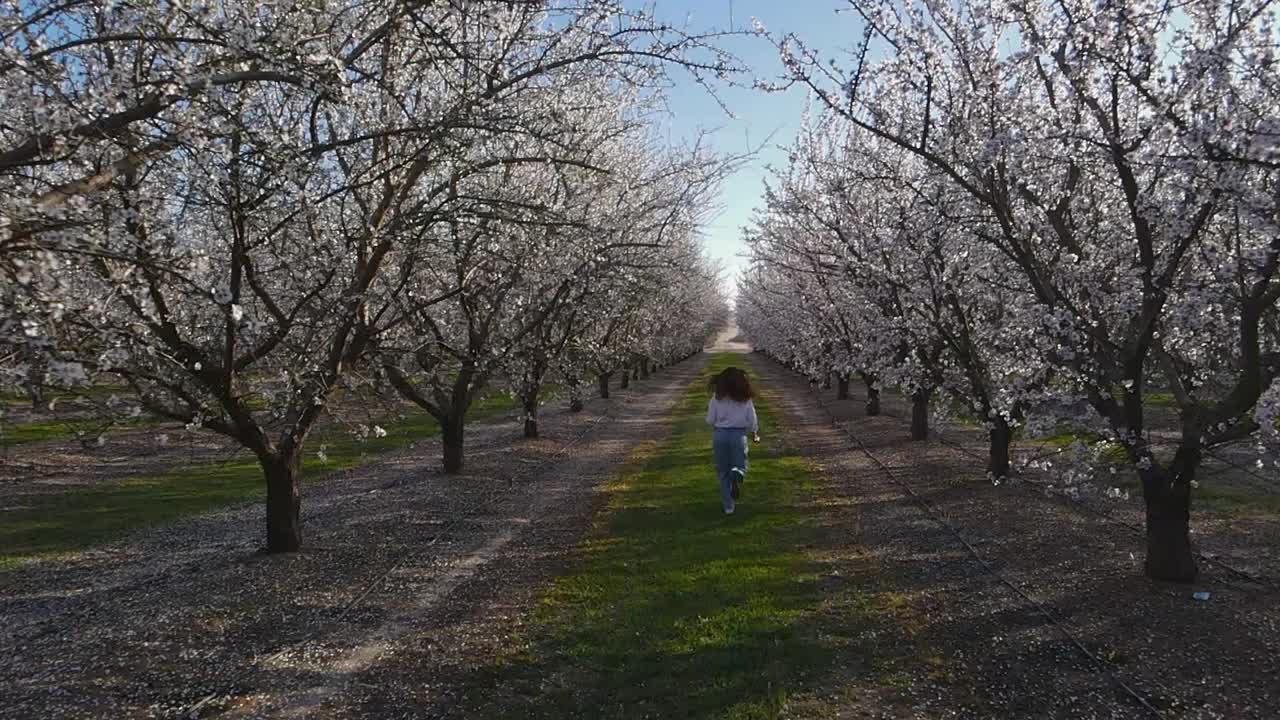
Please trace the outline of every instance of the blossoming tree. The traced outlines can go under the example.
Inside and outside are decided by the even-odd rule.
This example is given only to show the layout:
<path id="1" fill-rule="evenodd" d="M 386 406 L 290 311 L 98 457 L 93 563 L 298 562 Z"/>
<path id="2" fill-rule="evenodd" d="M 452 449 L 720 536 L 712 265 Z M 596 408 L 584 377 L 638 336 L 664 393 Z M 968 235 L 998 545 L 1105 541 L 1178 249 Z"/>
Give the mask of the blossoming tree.
<path id="1" fill-rule="evenodd" d="M 134 401 L 155 414 L 224 434 L 255 454 L 266 477 L 267 550 L 292 551 L 301 546 L 300 477 L 303 449 L 332 396 L 406 320 L 405 299 L 416 313 L 444 311 L 499 280 L 479 272 L 462 283 L 420 283 L 425 272 L 451 272 L 456 265 L 434 266 L 447 243 L 467 243 L 486 221 L 485 208 L 505 214 L 514 206 L 503 173 L 535 164 L 561 166 L 582 153 L 555 140 L 577 141 L 574 84 L 603 81 L 621 92 L 661 88 L 667 70 L 678 66 L 700 78 L 735 72 L 734 62 L 712 45 L 717 34 L 693 34 L 603 1 L 547 2 L 385 3 L 354 7 L 341 3 L 281 4 L 272 2 L 4 4 L 0 12 L 0 273 L 5 279 L 4 341 L 44 352 L 47 380 L 66 382 L 124 381 Z M 29 362 L 5 365 L 24 378 Z"/>
<path id="2" fill-rule="evenodd" d="M 823 106 L 880 147 L 872 155 L 908 154 L 940 181 L 948 210 L 934 213 L 934 220 L 1009 271 L 1007 320 L 1033 332 L 1025 360 L 1006 365 L 1045 364 L 1052 378 L 1043 378 L 1061 402 L 1040 404 L 1045 408 L 1069 406 L 1076 398 L 1087 403 L 1111 439 L 1123 447 L 1141 481 L 1146 506 L 1148 575 L 1186 581 L 1197 575 L 1188 532 L 1192 490 L 1203 453 L 1220 444 L 1247 438 L 1274 441 L 1280 350 L 1275 329 L 1280 291 L 1274 155 L 1276 92 L 1273 34 L 1276 10 L 1269 3 L 1153 5 L 1139 2 L 1042 4 L 1013 1 L 962 5 L 854 0 L 847 5 L 863 19 L 865 33 L 847 68 L 834 67 L 794 37 L 776 39 L 792 81 L 806 85 Z M 1146 390 L 1154 381 L 1169 389 L 1178 408 L 1180 437 L 1170 455 L 1156 453 L 1146 420 Z M 971 301 L 960 309 L 975 318 L 988 312 Z"/>

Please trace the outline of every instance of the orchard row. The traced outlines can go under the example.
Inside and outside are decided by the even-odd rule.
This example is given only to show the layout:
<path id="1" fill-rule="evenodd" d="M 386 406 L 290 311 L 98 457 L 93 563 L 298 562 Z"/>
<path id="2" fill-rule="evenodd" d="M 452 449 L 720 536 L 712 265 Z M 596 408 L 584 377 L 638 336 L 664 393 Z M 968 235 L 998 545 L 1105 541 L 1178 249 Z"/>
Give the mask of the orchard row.
<path id="1" fill-rule="evenodd" d="M 913 398 L 916 438 L 926 436 L 929 403 L 942 399 L 985 425 L 990 435 L 989 472 L 997 478 L 1010 473 L 1009 445 L 1014 436 L 1072 432 L 1120 447 L 1142 483 L 1147 516 L 1147 573 L 1155 578 L 1191 580 L 1197 571 L 1188 531 L 1192 492 L 1204 454 L 1223 444 L 1249 442 L 1262 446 L 1259 463 L 1274 478 L 1280 411 L 1280 68 L 1276 61 L 1276 8 L 1271 2 L 1198 0 L 1174 5 L 1132 1 L 948 3 L 859 0 L 848 4 L 864 21 L 865 33 L 848 62 L 832 63 L 792 36 L 775 40 L 793 82 L 809 86 L 814 106 L 749 235 L 753 265 L 741 286 L 738 320 L 754 345 L 812 374 L 862 378 L 873 401 L 882 387 L 895 387 Z M 1166 447 L 1153 440 L 1148 404 L 1155 392 L 1171 396 L 1178 420 Z"/>
<path id="2" fill-rule="evenodd" d="M 670 148 L 655 128 L 671 71 L 703 79 L 739 70 L 714 44 L 716 33 L 693 34 L 606 2 L 302 3 L 267 1 L 123 3 L 92 0 L 65 4 L 6 2 L 0 14 L 0 383 L 33 394 L 108 384 L 127 386 L 119 412 L 152 414 L 223 434 L 254 454 L 265 473 L 268 550 L 289 552 L 300 547 L 300 470 L 308 438 L 336 394 L 349 397 L 392 388 L 433 415 L 442 427 L 445 468 L 456 473 L 464 463 L 464 417 L 477 395 L 500 384 L 521 399 L 531 435 L 543 387 L 552 379 L 574 395 L 623 368 L 670 362 L 697 351 L 727 317 L 717 271 L 703 256 L 696 232 L 730 162 L 694 143 Z"/>

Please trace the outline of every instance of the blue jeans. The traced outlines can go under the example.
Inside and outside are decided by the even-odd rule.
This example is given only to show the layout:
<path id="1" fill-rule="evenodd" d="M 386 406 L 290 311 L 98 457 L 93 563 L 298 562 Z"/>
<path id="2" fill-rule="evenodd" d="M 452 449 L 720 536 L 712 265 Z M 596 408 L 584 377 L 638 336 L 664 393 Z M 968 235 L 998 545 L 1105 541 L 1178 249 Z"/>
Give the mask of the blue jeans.
<path id="1" fill-rule="evenodd" d="M 738 428 L 715 428 L 713 435 L 713 452 L 720 483 L 722 503 L 725 510 L 732 510 L 735 506 L 735 502 L 731 495 L 732 471 L 737 468 L 745 475 L 747 468 L 748 442 L 746 429 Z"/>

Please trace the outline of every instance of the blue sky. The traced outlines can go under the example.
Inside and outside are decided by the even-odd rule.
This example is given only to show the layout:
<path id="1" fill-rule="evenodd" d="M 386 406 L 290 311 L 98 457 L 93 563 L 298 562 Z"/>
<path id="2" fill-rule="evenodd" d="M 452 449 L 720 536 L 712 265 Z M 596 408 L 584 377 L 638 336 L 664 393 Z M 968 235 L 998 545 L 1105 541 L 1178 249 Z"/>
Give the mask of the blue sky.
<path id="1" fill-rule="evenodd" d="M 741 227 L 749 222 L 753 209 L 760 203 L 769 165 L 780 166 L 786 161 L 784 147 L 791 143 L 799 127 L 805 103 L 805 92 L 797 87 L 783 93 L 765 94 L 742 89 L 725 89 L 720 96 L 734 116 L 730 118 L 704 90 L 686 77 L 676 76 L 678 86 L 671 92 L 669 130 L 674 139 L 693 137 L 699 129 L 716 130 L 711 142 L 722 152 L 740 154 L 770 141 L 758 155 L 724 183 L 720 200 L 721 211 L 706 229 L 708 253 L 724 262 L 730 273 L 726 280 L 729 290 L 743 262 L 738 256 L 746 249 L 741 240 Z M 758 18 L 772 34 L 795 33 L 827 56 L 853 46 L 860 39 L 859 22 L 847 13 L 836 14 L 836 8 L 849 5 L 842 0 L 654 0 L 658 16 L 680 25 L 688 16 L 692 28 L 708 27 L 749 29 L 752 16 Z M 739 38 L 728 44 L 730 49 L 752 66 L 756 76 L 772 80 L 783 72 L 775 49 L 766 41 L 758 38 Z"/>

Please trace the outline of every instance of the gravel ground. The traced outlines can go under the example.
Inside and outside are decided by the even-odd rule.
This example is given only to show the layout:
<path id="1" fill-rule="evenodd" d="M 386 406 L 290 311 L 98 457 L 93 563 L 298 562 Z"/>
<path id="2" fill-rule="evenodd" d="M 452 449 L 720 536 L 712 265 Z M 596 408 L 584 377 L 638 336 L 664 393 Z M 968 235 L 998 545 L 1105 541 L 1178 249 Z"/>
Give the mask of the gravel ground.
<path id="1" fill-rule="evenodd" d="M 43 563 L 0 575 L 0 718 L 81 717 L 464 717 L 461 692 L 484 692 L 480 678 L 510 646 L 552 578 L 564 568 L 600 501 L 599 486 L 642 445 L 663 438 L 672 406 L 703 364 L 701 358 L 670 369 L 609 401 L 593 400 L 582 414 L 546 413 L 541 441 L 516 440 L 515 423 L 478 426 L 469 436 L 468 471 L 454 478 L 437 472 L 438 443 L 431 440 L 304 491 L 307 552 L 281 557 L 260 556 L 261 508 L 237 507 L 141 534 L 64 561 Z M 1280 611 L 1274 590 L 1239 580 L 1207 563 L 1196 587 L 1148 582 L 1141 575 L 1142 538 L 1078 505 L 1019 485 L 994 487 L 984 479 L 982 463 L 952 446 L 909 442 L 900 417 L 861 418 L 862 401 L 809 392 L 807 381 L 755 355 L 749 357 L 787 419 L 786 442 L 807 454 L 825 481 L 815 516 L 825 540 L 811 550 L 825 571 L 821 631 L 843 658 L 785 700 L 784 717 L 953 718 L 1261 719 L 1275 717 L 1280 701 Z M 1222 523 L 1198 523 L 1198 545 L 1254 562 L 1248 569 L 1275 577 L 1266 548 L 1232 551 L 1242 543 L 1267 544 Z M 898 479 L 922 495 L 977 550 L 980 562 L 831 421 L 828 410 Z M 1042 604 L 1098 661 L 1085 654 L 1036 608 Z M 962 444 L 982 441 L 948 430 L 948 440 Z M 1209 602 L 1193 601 L 1193 590 L 1212 591 Z M 1125 693 L 1120 683 L 1131 687 L 1151 708 Z M 984 562 L 1032 601 L 988 572 Z"/>
<path id="2" fill-rule="evenodd" d="M 911 443 L 901 418 L 861 418 L 862 398 L 840 401 L 810 392 L 806 381 L 755 354 L 750 360 L 770 386 L 784 394 L 778 401 L 793 425 L 793 442 L 810 455 L 828 478 L 833 534 L 848 539 L 831 550 L 834 580 L 871 577 L 869 592 L 897 595 L 900 630 L 885 637 L 880 666 L 871 668 L 852 663 L 832 672 L 822 688 L 790 701 L 791 717 L 815 717 L 837 706 L 845 717 L 922 718 L 1274 718 L 1280 703 L 1280 612 L 1274 592 L 1205 566 L 1203 580 L 1194 587 L 1150 582 L 1141 575 L 1142 541 L 1126 529 L 1066 501 L 1019 486 L 994 487 L 983 478 L 984 467 L 968 455 L 940 443 Z M 935 521 L 832 423 L 824 404 L 895 477 L 926 498 L 996 572 L 1036 602 L 1030 602 L 988 572 L 947 529 Z M 1101 663 L 1089 658 L 1036 608 L 1043 605 Z M 901 659 L 884 668 L 883 656 L 899 657 L 904 646 L 915 647 L 914 661 Z M 1148 709 L 1120 688 L 1123 681 L 1150 705 Z M 1194 590 L 1212 591 L 1207 603 L 1191 599 Z"/>
<path id="3" fill-rule="evenodd" d="M 642 443 L 662 437 L 671 408 L 703 363 L 696 359 L 665 371 L 610 400 L 593 400 L 582 413 L 544 413 L 541 440 L 519 441 L 515 423 L 478 426 L 468 437 L 468 466 L 461 476 L 438 473 L 438 443 L 432 440 L 351 471 L 345 477 L 305 489 L 306 552 L 288 556 L 260 556 L 261 508 L 257 505 L 233 508 L 141 534 L 63 561 L 35 564 L 4 574 L 0 595 L 0 718 L 253 716 L 360 717 L 448 716 L 454 679 L 470 667 L 489 662 L 534 602 L 592 515 L 598 485 Z"/>
<path id="4" fill-rule="evenodd" d="M 1280 516 L 1268 512 L 1228 511 L 1215 510 L 1193 498 L 1192 533 L 1197 551 L 1206 558 L 1220 561 L 1258 579 L 1273 589 L 1280 589 Z M 1260 456 L 1247 442 L 1215 449 L 1214 454 L 1205 458 L 1198 475 L 1203 486 L 1234 491 L 1261 500 L 1280 494 L 1280 477 L 1268 478 L 1253 466 Z M 1117 484 L 1111 475 L 1099 470 L 1090 482 L 1071 487 L 1071 501 L 1130 526 L 1129 532 L 1141 533 L 1144 522 L 1142 496 L 1135 486 L 1127 499 L 1110 497 L 1105 493 Z M 1011 452 L 1020 479 L 1032 481 L 1023 489 L 1034 495 L 1043 495 L 1046 486 L 1054 486 L 1060 495 L 1067 486 L 1053 469 L 1037 470 L 1026 466 L 1029 461 L 1044 458 L 1048 449 L 1029 443 L 1014 443 Z M 979 427 L 955 423 L 935 423 L 931 427 L 932 439 L 964 448 L 972 462 L 985 464 L 987 455 L 987 436 Z M 850 386 L 852 401 L 836 402 L 834 389 L 812 393 L 829 410 L 845 418 L 861 418 L 864 398 L 859 387 Z M 882 396 L 883 413 L 895 416 L 894 423 L 903 428 L 909 423 L 910 405 L 899 396 L 885 392 Z M 1169 427 L 1176 422 L 1168 408 L 1153 408 L 1154 422 Z M 1173 436 L 1175 431 L 1166 429 L 1153 432 L 1153 436 Z M 1203 569 L 1212 570 L 1208 562 L 1202 562 Z"/>

